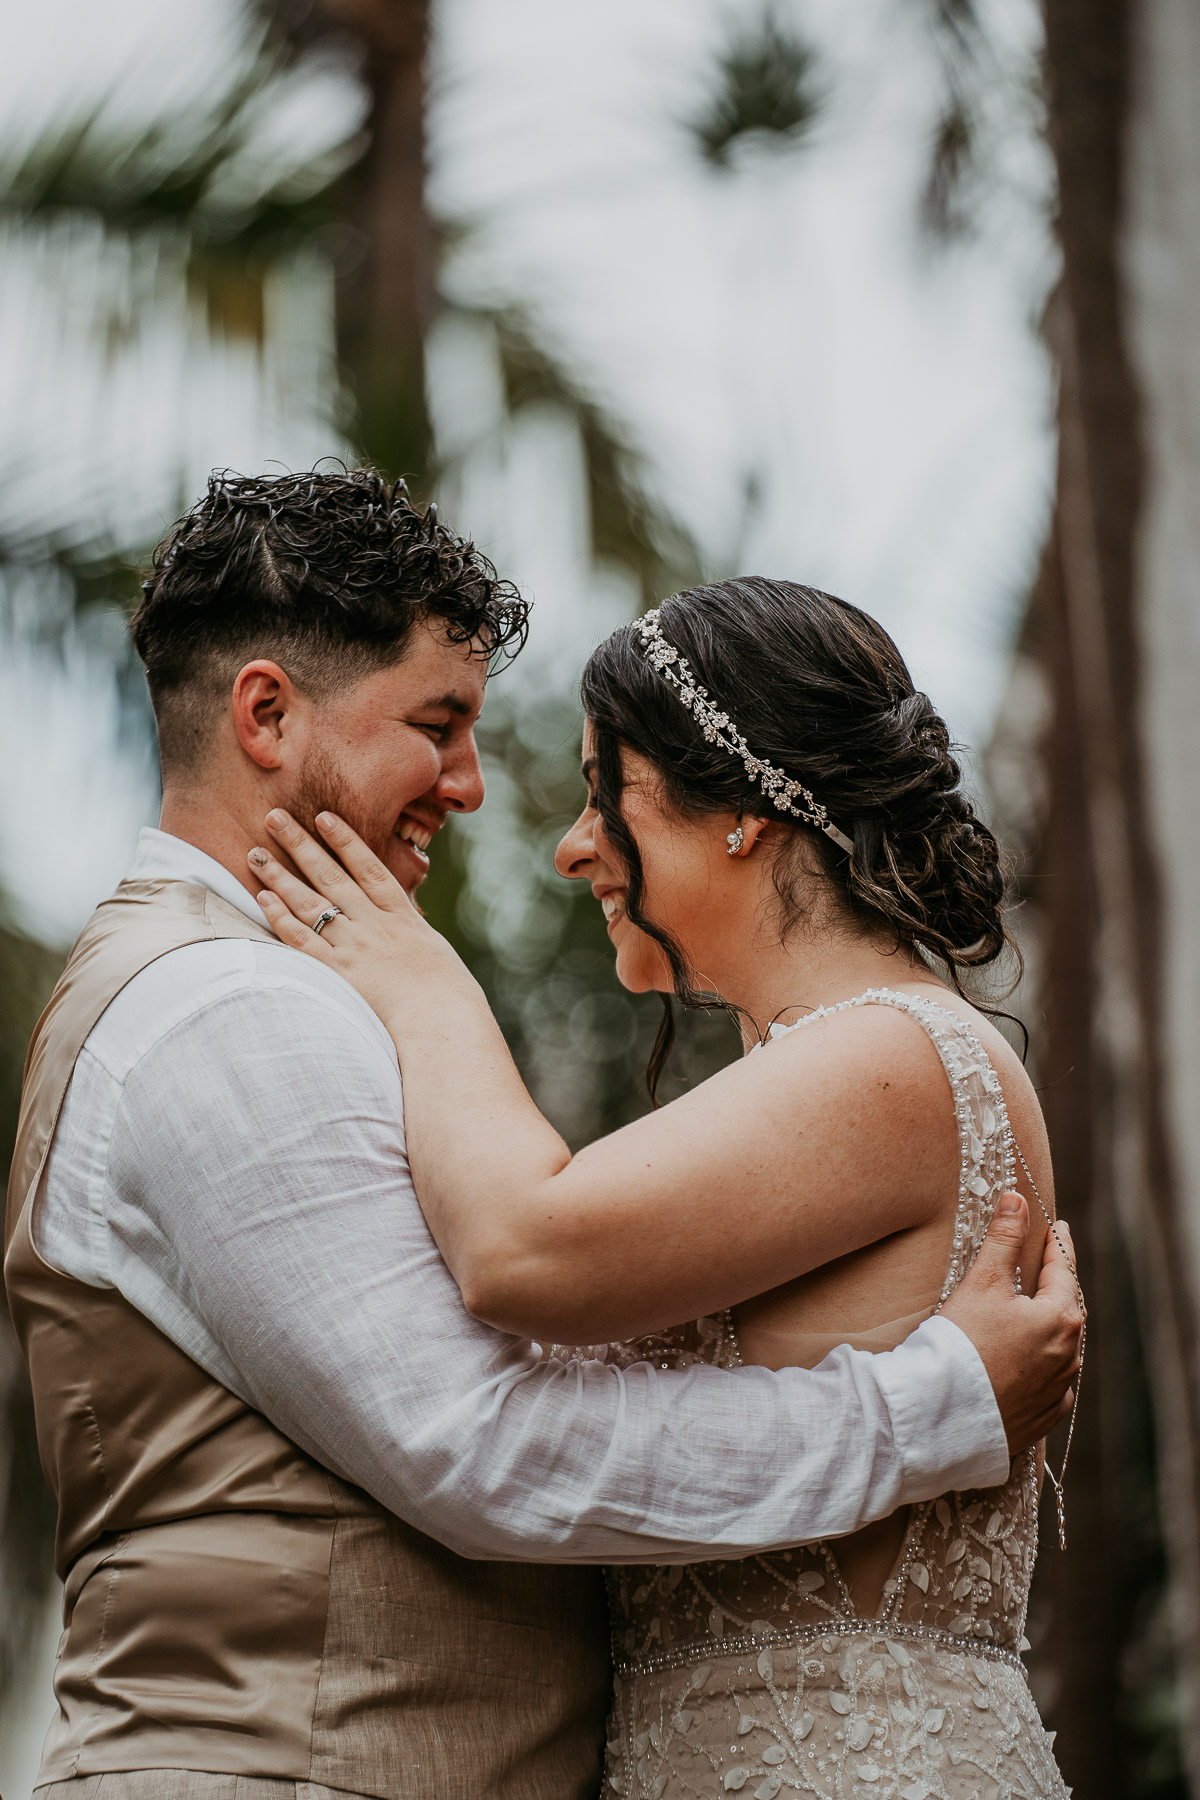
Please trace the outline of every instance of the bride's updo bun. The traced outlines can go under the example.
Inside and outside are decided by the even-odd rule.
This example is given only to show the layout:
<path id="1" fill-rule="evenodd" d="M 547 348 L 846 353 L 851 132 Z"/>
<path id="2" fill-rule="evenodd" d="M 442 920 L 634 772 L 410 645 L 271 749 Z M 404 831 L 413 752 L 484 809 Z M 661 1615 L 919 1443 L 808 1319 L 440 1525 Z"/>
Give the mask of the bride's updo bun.
<path id="1" fill-rule="evenodd" d="M 628 915 L 661 944 L 669 959 L 680 999 L 696 1002 L 691 976 L 670 933 L 644 916 L 640 858 L 622 817 L 620 746 L 624 744 L 657 765 L 670 800 L 687 814 L 740 811 L 786 823 L 794 835 L 774 869 L 786 930 L 800 917 L 803 867 L 793 848 L 802 841 L 814 847 L 855 917 L 890 927 L 899 943 L 918 946 L 943 964 L 956 987 L 962 970 L 992 963 L 1009 942 L 1003 915 L 1005 887 L 996 840 L 972 808 L 945 724 L 926 695 L 916 690 L 901 654 L 881 626 L 861 610 L 820 590 L 785 581 L 745 577 L 692 588 L 661 603 L 661 635 L 689 661 L 695 680 L 733 723 L 753 754 L 802 782 L 826 808 L 830 822 L 854 842 L 850 856 L 823 832 L 777 812 L 736 755 L 705 739 L 677 693 L 648 660 L 636 625 L 618 629 L 594 651 L 583 674 L 581 700 L 596 737 L 599 812 L 629 867 Z"/>

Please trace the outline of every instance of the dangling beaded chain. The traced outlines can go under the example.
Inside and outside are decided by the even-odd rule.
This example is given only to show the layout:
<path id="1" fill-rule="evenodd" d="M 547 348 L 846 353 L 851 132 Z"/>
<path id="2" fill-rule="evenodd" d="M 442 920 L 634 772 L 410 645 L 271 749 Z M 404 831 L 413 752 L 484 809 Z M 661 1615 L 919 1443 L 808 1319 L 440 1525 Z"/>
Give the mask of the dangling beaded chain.
<path id="1" fill-rule="evenodd" d="M 1057 1477 L 1046 1458 L 1044 1462 L 1045 1472 L 1052 1485 L 1055 1495 L 1060 1549 L 1066 1550 L 1065 1511 L 1063 1484 L 1073 1440 L 1079 1400 L 1080 1381 L 1086 1346 L 1086 1306 L 1075 1264 L 1067 1253 L 1058 1234 L 1057 1223 L 1049 1214 L 1022 1152 L 1014 1136 L 1012 1142 L 1023 1171 L 1052 1234 L 1071 1271 L 1083 1317 L 1080 1341 L 1079 1366 L 1074 1387 L 1074 1395 L 1065 1449 Z"/>

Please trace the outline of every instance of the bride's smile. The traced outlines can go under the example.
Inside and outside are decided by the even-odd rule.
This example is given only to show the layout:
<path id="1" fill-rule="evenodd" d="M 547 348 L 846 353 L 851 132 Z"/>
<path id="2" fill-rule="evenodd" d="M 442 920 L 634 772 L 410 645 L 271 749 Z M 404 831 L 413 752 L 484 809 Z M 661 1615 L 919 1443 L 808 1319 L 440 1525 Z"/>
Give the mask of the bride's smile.
<path id="1" fill-rule="evenodd" d="M 600 904 L 611 935 L 613 926 L 626 917 L 625 908 L 625 889 L 614 890 L 594 887 L 593 892 Z"/>

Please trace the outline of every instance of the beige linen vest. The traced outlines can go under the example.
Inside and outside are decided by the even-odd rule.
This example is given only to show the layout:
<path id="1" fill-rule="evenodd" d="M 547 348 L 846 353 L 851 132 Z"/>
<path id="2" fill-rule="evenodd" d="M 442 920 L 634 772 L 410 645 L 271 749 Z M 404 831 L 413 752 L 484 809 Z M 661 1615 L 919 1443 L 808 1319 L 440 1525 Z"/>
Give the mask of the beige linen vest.
<path id="1" fill-rule="evenodd" d="M 55 1271 L 37 1254 L 31 1213 L 74 1064 L 93 1026 L 121 988 L 157 957 L 199 940 L 273 937 L 204 887 L 180 882 L 126 882 L 91 918 L 31 1041 L 7 1209 L 5 1274 L 12 1314 L 31 1373 L 41 1459 L 59 1506 L 56 1564 L 65 1583 L 64 1626 L 54 1681 L 59 1709 L 48 1736 L 39 1782 L 128 1769 L 179 1768 L 303 1780 L 393 1800 L 580 1800 L 597 1794 L 610 1676 L 602 1585 L 593 1569 L 466 1561 L 390 1514 L 366 1494 L 334 1476 L 186 1356 L 114 1290 L 96 1289 Z"/>

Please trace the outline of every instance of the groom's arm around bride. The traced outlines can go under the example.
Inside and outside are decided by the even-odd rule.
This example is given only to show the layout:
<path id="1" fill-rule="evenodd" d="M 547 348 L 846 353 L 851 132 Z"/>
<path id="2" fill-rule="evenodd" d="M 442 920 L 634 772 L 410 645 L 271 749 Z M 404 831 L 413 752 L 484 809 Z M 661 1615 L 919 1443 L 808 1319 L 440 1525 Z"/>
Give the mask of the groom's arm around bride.
<path id="1" fill-rule="evenodd" d="M 877 1358 L 844 1350 L 815 1372 L 558 1365 L 470 1318 L 426 1228 L 407 1170 L 400 1075 L 389 1035 L 348 983 L 274 941 L 241 874 L 268 808 L 284 804 L 301 821 L 334 804 L 411 892 L 425 875 L 428 842 L 450 811 L 472 811 L 484 798 L 473 735 L 490 657 L 524 632 L 523 605 L 466 543 L 369 474 L 216 480 L 161 555 L 135 628 L 158 718 L 164 775 L 163 830 L 146 832 L 131 875 L 86 928 L 32 1046 L 8 1209 L 6 1281 L 34 1386 L 41 1451 L 59 1503 L 58 1559 L 67 1594 L 53 1724 L 40 1778 L 73 1800 L 168 1796 L 276 1800 L 285 1792 L 551 1800 L 594 1792 L 610 1676 L 598 1562 L 688 1562 L 844 1533 L 909 1501 L 1006 1478 L 1009 1450 L 1033 1442 L 1060 1411 L 1075 1358 L 1074 1287 L 1051 1266 L 1044 1300 L 1017 1308 L 1011 1289 L 1026 1222 L 1004 1218 L 950 1307 L 899 1350 Z"/>

